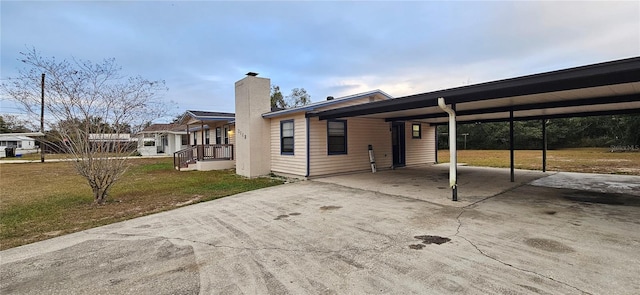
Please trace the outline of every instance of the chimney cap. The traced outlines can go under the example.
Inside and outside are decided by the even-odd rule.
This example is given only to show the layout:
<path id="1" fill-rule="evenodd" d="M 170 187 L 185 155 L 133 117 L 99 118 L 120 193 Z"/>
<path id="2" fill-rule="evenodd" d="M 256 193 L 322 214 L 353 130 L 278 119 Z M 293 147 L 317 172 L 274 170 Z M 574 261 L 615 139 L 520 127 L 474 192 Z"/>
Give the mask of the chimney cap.
<path id="1" fill-rule="evenodd" d="M 253 76 L 254 77 L 258 75 L 258 73 L 254 72 L 249 72 L 245 75 L 249 76 Z"/>

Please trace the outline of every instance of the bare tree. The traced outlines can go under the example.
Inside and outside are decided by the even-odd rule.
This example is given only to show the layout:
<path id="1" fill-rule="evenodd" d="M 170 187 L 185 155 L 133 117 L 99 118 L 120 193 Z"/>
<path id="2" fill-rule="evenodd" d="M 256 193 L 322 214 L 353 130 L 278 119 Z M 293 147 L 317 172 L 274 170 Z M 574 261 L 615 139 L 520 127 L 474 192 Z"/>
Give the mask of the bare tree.
<path id="1" fill-rule="evenodd" d="M 286 103 L 282 94 L 280 90 L 280 87 L 276 85 L 272 85 L 271 88 L 271 108 L 275 110 L 276 109 L 283 109 L 287 108 L 287 103 Z"/>
<path id="2" fill-rule="evenodd" d="M 306 105 L 310 103 L 311 101 L 311 97 L 306 91 L 304 88 L 293 88 L 291 91 L 290 95 L 286 96 L 289 102 L 289 106 L 294 107 Z"/>
<path id="3" fill-rule="evenodd" d="M 46 74 L 45 91 L 45 111 L 47 128 L 54 131 L 47 134 L 55 137 L 47 144 L 56 145 L 58 149 L 69 153 L 74 159 L 75 168 L 88 182 L 93 192 L 94 203 L 103 204 L 112 185 L 121 177 L 128 167 L 126 156 L 131 155 L 132 151 L 129 132 L 139 130 L 138 127 L 165 114 L 166 107 L 158 97 L 159 93 L 167 91 L 164 81 L 151 81 L 138 76 L 125 76 L 120 74 L 121 68 L 116 64 L 114 59 L 106 59 L 100 63 L 73 59 L 58 61 L 53 57 L 49 58 L 43 57 L 34 49 L 21 53 L 25 68 L 19 71 L 17 76 L 8 79 L 2 86 L 3 91 L 20 105 L 28 115 L 39 121 L 40 103 L 40 78 L 42 73 Z"/>
<path id="4" fill-rule="evenodd" d="M 311 97 L 304 88 L 296 88 L 292 89 L 290 95 L 286 96 L 286 100 L 285 98 L 280 90 L 280 87 L 276 85 L 271 85 L 271 106 L 272 110 L 284 109 L 306 105 L 311 103 Z"/>

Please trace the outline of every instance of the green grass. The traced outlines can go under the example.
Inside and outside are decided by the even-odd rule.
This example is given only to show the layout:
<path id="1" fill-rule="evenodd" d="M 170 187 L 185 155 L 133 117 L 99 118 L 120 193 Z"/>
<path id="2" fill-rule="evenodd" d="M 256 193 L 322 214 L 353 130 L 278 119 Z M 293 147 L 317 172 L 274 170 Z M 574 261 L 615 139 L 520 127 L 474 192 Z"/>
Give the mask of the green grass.
<path id="1" fill-rule="evenodd" d="M 215 199 L 247 191 L 280 184 L 283 182 L 269 178 L 248 179 L 235 175 L 233 170 L 219 171 L 198 171 L 182 172 L 174 170 L 172 158 L 132 159 L 130 168 L 110 192 L 105 205 L 94 205 L 91 190 L 83 178 L 77 175 L 70 162 L 57 162 L 14 164 L 0 164 L 0 249 L 5 249 L 65 234 L 171 209 L 186 205 Z"/>

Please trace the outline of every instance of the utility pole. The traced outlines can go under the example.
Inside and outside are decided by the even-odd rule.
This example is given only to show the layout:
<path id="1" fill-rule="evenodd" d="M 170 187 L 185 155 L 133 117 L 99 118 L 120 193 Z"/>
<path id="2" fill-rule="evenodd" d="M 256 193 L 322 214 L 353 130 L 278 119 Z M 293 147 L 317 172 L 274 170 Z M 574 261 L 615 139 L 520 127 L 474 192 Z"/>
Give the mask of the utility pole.
<path id="1" fill-rule="evenodd" d="M 42 136 L 42 140 L 40 141 L 41 159 L 41 163 L 44 163 L 45 160 L 44 155 L 44 103 L 44 95 L 45 89 L 44 91 L 45 83 L 45 73 L 42 73 L 41 80 L 41 104 L 40 125 L 40 131 L 43 135 Z"/>

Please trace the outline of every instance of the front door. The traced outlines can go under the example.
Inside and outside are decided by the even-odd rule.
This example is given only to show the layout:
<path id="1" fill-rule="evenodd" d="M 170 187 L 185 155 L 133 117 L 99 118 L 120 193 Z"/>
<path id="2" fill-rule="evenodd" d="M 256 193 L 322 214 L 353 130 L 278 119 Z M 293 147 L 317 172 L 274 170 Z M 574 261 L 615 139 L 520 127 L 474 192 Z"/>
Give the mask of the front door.
<path id="1" fill-rule="evenodd" d="M 400 167 L 405 166 L 406 162 L 405 155 L 405 122 L 392 122 L 392 141 L 393 163 L 393 167 Z"/>

